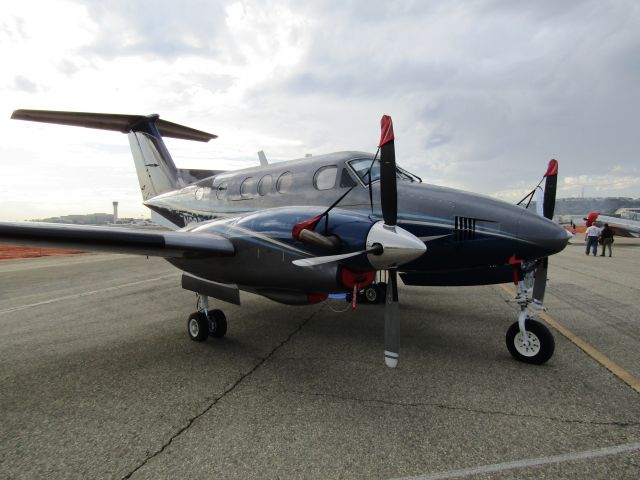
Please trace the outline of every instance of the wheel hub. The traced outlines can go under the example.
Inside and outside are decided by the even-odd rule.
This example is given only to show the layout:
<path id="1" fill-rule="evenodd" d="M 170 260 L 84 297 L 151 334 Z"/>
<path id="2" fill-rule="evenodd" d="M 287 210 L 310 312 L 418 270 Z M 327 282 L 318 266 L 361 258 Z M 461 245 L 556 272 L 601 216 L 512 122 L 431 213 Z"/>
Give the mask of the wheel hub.
<path id="1" fill-rule="evenodd" d="M 194 337 L 196 337 L 199 333 L 199 327 L 198 323 L 196 319 L 191 319 L 189 323 L 189 328 L 190 334 Z"/>
<path id="2" fill-rule="evenodd" d="M 521 332 L 517 333 L 514 339 L 514 345 L 517 351 L 522 355 L 528 357 L 532 357 L 536 355 L 540 352 L 541 346 L 539 338 L 535 334 L 530 331 L 526 331 L 526 339 Z"/>

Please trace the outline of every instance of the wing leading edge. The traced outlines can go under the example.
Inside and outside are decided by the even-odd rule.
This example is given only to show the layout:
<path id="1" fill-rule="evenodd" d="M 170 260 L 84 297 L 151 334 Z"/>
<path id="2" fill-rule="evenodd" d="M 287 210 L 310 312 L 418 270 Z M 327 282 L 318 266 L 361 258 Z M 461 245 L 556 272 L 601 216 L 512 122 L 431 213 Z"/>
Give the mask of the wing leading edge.
<path id="1" fill-rule="evenodd" d="M 228 239 L 209 233 L 170 231 L 150 231 L 127 228 L 86 226 L 48 223 L 14 222 L 0 222 L 0 244 L 23 245 L 30 246 L 134 254 L 172 258 L 206 256 L 232 256 L 235 252 L 234 246 Z"/>

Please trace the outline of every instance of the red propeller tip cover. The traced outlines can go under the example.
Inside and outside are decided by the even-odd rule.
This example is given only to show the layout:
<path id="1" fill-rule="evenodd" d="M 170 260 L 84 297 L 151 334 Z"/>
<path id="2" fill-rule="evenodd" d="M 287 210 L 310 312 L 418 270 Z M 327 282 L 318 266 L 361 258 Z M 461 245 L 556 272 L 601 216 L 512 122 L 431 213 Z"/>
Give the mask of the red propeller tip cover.
<path id="1" fill-rule="evenodd" d="M 381 134 L 380 141 L 378 147 L 381 147 L 387 143 L 393 141 L 394 137 L 393 126 L 391 117 L 387 115 L 383 115 L 381 119 Z"/>
<path id="2" fill-rule="evenodd" d="M 558 174 L 558 162 L 554 159 L 553 159 L 549 161 L 548 168 L 545 174 L 546 177 L 550 176 L 554 176 Z"/>

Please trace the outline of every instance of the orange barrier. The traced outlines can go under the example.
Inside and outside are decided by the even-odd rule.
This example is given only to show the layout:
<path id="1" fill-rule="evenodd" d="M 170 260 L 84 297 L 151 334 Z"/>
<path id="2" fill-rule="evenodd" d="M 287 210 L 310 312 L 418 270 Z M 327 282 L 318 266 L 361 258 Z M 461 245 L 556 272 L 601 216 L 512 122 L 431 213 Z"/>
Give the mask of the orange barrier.
<path id="1" fill-rule="evenodd" d="M 64 250 L 58 249 L 40 248 L 17 246 L 12 246 L 0 245 L 0 260 L 41 257 L 56 255 L 79 254 L 85 252 L 74 250 Z"/>

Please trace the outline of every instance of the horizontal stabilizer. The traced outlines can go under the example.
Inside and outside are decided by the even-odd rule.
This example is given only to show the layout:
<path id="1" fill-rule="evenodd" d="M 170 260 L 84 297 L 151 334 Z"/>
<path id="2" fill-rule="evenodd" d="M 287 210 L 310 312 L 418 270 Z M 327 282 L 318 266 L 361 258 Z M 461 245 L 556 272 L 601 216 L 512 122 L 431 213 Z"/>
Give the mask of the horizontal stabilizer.
<path id="1" fill-rule="evenodd" d="M 115 131 L 126 133 L 141 130 L 145 130 L 144 126 L 155 120 L 155 124 L 161 136 L 188 140 L 206 142 L 217 137 L 216 135 L 201 131 L 174 123 L 159 119 L 157 114 L 147 116 L 135 115 L 77 112 L 35 110 L 20 109 L 14 111 L 11 118 L 14 119 L 57 124 Z"/>
<path id="2" fill-rule="evenodd" d="M 149 230 L 114 227 L 83 226 L 62 224 L 33 222 L 0 222 L 0 244 L 19 245 L 53 248 L 59 248 L 133 254 L 171 258 L 209 256 L 234 256 L 235 248 L 228 239 L 209 233 Z"/>

